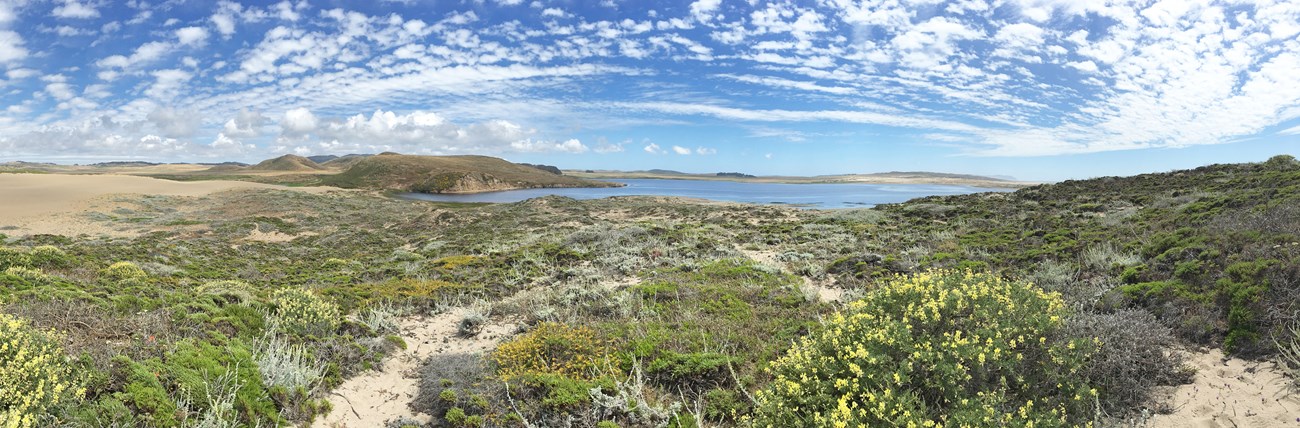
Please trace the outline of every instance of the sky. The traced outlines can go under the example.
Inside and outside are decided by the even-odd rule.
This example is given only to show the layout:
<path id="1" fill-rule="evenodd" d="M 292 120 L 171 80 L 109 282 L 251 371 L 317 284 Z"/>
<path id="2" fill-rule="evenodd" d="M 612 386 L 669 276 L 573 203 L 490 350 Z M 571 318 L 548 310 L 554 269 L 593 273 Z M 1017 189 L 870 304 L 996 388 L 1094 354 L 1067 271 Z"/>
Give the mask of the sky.
<path id="1" fill-rule="evenodd" d="M 1300 0 L 1219 1 L 933 0 L 677 1 L 588 0 L 547 2 L 524 0 L 290 1 L 0 0 L 0 159 L 70 163 L 133 160 L 164 162 L 251 162 L 288 153 L 303 155 L 393 152 L 436 155 L 481 154 L 572 169 L 669 169 L 691 172 L 733 171 L 765 175 L 809 175 L 919 170 L 1004 176 L 1043 181 L 1164 171 L 1216 163 L 1262 161 L 1276 154 L 1300 155 Z"/>

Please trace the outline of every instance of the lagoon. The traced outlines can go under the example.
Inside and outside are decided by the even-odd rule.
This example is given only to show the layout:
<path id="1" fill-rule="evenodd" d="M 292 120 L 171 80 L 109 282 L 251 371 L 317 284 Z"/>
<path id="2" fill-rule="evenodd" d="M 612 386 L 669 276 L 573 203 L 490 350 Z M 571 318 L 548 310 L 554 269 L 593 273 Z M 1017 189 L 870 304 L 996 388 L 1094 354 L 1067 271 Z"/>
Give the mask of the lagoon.
<path id="1" fill-rule="evenodd" d="M 469 194 L 441 194 L 407 193 L 398 196 L 409 199 L 444 202 L 474 202 L 509 203 L 549 195 L 556 195 L 580 199 L 593 199 L 609 197 L 641 195 L 698 198 L 722 201 L 761 204 L 784 204 L 807 208 L 822 209 L 869 207 L 880 204 L 901 202 L 925 196 L 967 194 L 985 192 L 1006 192 L 1014 189 L 988 188 L 952 185 L 916 184 L 875 184 L 853 183 L 817 184 L 791 184 L 700 180 L 654 179 L 616 179 L 603 181 L 622 183 L 626 187 L 604 188 L 557 188 L 527 189 Z"/>

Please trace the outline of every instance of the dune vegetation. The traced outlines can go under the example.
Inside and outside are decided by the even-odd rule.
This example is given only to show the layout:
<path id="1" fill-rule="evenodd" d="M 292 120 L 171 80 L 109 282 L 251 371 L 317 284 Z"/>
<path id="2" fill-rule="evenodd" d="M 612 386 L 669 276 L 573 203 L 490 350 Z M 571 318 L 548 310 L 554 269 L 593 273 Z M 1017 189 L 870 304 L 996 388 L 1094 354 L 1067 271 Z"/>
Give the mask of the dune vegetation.
<path id="1" fill-rule="evenodd" d="M 391 415 L 388 426 L 685 427 L 720 426 L 1131 426 L 1170 408 L 1159 390 L 1191 380 L 1180 350 L 1204 345 L 1241 358 L 1278 359 L 1284 369 L 1300 370 L 1300 235 L 1300 161 L 1283 155 L 1261 163 L 1208 166 L 1191 170 L 1040 185 L 1012 192 L 932 197 L 867 209 L 823 211 L 639 197 L 588 200 L 548 197 L 511 204 L 437 204 L 393 199 L 365 192 L 314 193 L 245 188 L 200 197 L 118 196 L 122 208 L 83 219 L 123 232 L 111 235 L 27 235 L 4 229 L 0 249 L 0 427 L 136 427 L 327 426 L 327 419 L 367 411 L 335 390 L 352 378 L 384 370 L 392 356 L 429 352 L 403 380 L 413 385 L 408 414 Z M 410 330 L 448 321 L 446 336 L 416 338 Z M 463 342 L 484 345 L 471 352 L 452 346 Z"/>

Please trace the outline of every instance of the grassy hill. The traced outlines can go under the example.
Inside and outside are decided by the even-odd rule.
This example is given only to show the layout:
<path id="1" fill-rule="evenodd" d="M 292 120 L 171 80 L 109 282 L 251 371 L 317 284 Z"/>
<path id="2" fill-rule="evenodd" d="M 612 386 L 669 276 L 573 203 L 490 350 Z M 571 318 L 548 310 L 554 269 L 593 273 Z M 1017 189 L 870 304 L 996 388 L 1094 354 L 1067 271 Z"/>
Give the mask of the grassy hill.
<path id="1" fill-rule="evenodd" d="M 289 154 L 275 158 L 266 160 L 247 168 L 248 170 L 257 171 L 317 171 L 325 169 L 322 166 L 307 158 L 300 156 Z"/>
<path id="2" fill-rule="evenodd" d="M 358 188 L 436 193 L 462 193 L 529 188 L 562 187 L 595 187 L 612 186 L 612 184 L 569 177 L 487 156 L 417 156 L 387 153 L 359 159 L 342 173 L 322 179 L 324 184 L 348 188 Z"/>

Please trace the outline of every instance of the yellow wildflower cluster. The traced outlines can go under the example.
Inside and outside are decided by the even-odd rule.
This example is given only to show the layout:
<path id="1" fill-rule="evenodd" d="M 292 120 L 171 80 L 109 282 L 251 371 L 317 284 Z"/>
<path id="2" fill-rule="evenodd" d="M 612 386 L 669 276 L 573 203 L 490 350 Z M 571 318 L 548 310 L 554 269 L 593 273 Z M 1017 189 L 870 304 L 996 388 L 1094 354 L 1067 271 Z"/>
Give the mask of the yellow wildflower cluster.
<path id="1" fill-rule="evenodd" d="M 22 320 L 0 312 L 0 428 L 25 428 L 41 426 L 44 417 L 52 407 L 64 402 L 78 399 L 85 394 L 74 376 L 74 371 L 57 341 L 57 335 L 52 332 L 45 332 L 34 329 Z"/>
<path id="2" fill-rule="evenodd" d="M 1091 341 L 1054 339 L 1067 311 L 1059 296 L 1023 283 L 1004 280 L 995 276 L 961 271 L 937 271 L 894 279 L 851 304 L 846 311 L 831 316 L 822 329 L 801 340 L 769 368 L 775 379 L 758 397 L 757 426 L 915 426 L 1067 426 L 1085 423 L 1095 394 L 1084 382 L 1079 371 Z"/>
<path id="3" fill-rule="evenodd" d="M 22 278 L 29 281 L 42 281 L 49 278 L 39 268 L 30 268 L 18 266 L 12 266 L 4 270 L 5 274 L 11 275 Z"/>
<path id="4" fill-rule="evenodd" d="M 124 261 L 115 263 L 100 271 L 101 278 L 107 279 L 113 281 L 120 281 L 143 278 L 148 275 L 143 269 L 131 262 Z"/>
<path id="5" fill-rule="evenodd" d="M 492 354 L 492 358 L 498 367 L 497 372 L 503 380 L 508 381 L 516 377 L 538 375 L 560 375 L 574 379 L 589 380 L 596 378 L 599 370 L 606 367 L 609 359 L 609 348 L 603 341 L 599 340 L 594 329 L 582 326 L 576 327 L 555 323 L 544 323 L 536 326 L 533 330 L 499 346 Z"/>
<path id="6" fill-rule="evenodd" d="M 322 334 L 332 332 L 337 329 L 340 323 L 341 313 L 340 308 L 335 304 L 309 291 L 298 288 L 286 288 L 275 291 L 271 298 L 271 305 L 275 308 L 274 317 L 281 327 L 304 334 Z"/>

